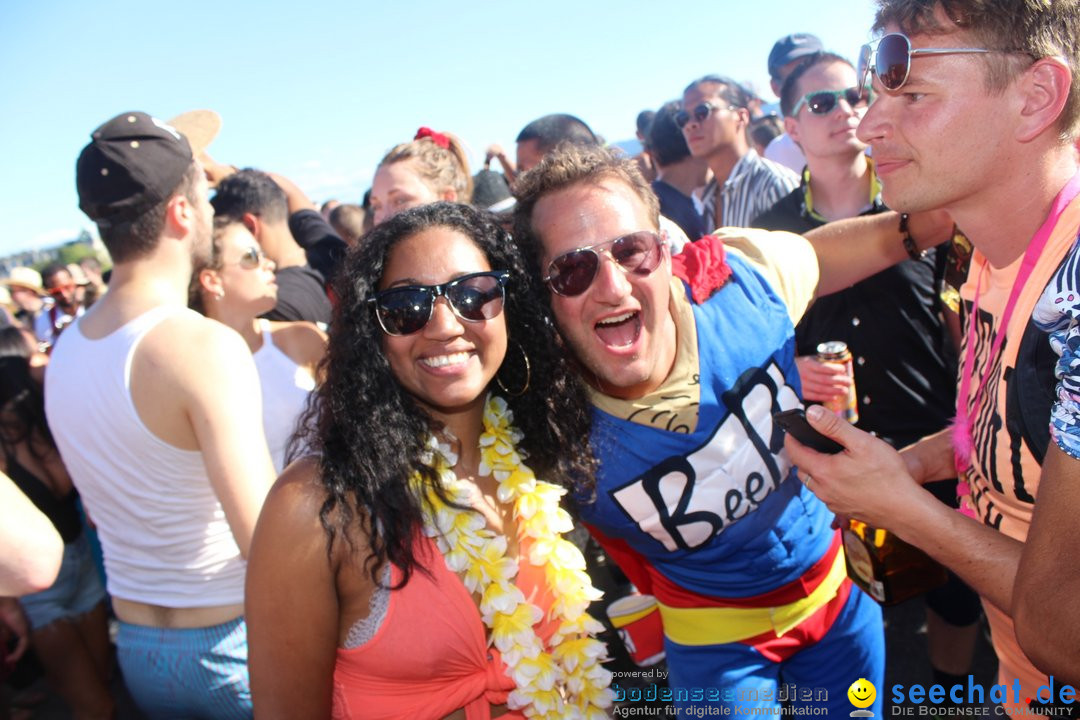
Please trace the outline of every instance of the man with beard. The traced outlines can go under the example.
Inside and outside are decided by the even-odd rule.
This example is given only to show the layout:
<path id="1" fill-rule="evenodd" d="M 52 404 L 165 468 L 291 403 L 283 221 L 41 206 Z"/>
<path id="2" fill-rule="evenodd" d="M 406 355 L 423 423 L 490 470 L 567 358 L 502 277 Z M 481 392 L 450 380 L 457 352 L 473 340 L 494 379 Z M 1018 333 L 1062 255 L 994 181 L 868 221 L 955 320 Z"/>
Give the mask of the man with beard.
<path id="1" fill-rule="evenodd" d="M 33 329 L 38 340 L 44 343 L 53 344 L 63 329 L 85 311 L 81 296 L 85 294 L 78 285 L 67 267 L 61 263 L 52 263 L 44 268 L 41 275 L 44 289 L 55 302 L 36 317 Z"/>
<path id="2" fill-rule="evenodd" d="M 262 428 L 259 384 L 250 352 L 239 334 L 186 308 L 193 257 L 209 252 L 212 218 L 205 178 L 185 136 L 145 113 L 131 112 L 117 116 L 95 130 L 78 160 L 76 181 L 82 210 L 95 222 L 115 264 L 108 293 L 62 334 L 54 350 L 46 381 L 46 412 L 57 446 L 99 534 L 104 552 L 108 587 L 120 625 L 117 641 L 119 662 L 131 694 L 146 715 L 242 718 L 251 714 L 243 604 L 245 557 L 260 508 L 274 474 Z"/>

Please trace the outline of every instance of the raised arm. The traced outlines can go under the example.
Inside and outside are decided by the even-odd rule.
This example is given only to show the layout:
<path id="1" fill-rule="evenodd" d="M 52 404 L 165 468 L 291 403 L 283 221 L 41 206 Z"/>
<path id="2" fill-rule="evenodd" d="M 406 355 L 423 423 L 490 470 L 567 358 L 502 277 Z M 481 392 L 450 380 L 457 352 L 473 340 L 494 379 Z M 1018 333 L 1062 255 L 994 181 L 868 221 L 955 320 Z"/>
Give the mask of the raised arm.
<path id="1" fill-rule="evenodd" d="M 325 497 L 317 481 L 317 464 L 307 457 L 288 467 L 268 496 L 256 530 L 246 576 L 245 613 L 248 626 L 250 675 L 255 716 L 261 720 L 297 720 L 327 718 L 331 716 L 332 682 L 336 652 L 340 611 L 336 589 L 336 571 L 327 551 L 327 537 L 319 521 L 319 510 Z M 340 557 L 345 549 L 339 535 L 334 554 Z"/>
<path id="2" fill-rule="evenodd" d="M 286 177 L 273 173 L 269 173 L 271 178 L 284 192 L 286 196 L 288 204 L 288 210 L 291 215 L 302 210 L 312 210 L 317 212 L 318 208 L 298 186 Z"/>
<path id="3" fill-rule="evenodd" d="M 893 212 L 870 215 L 831 222 L 807 232 L 805 236 L 813 245 L 818 256 L 820 278 L 816 296 L 826 295 L 847 287 L 909 257 L 904 245 L 904 235 L 900 231 L 900 214 Z M 944 210 L 912 214 L 909 219 L 908 231 L 919 249 L 926 249 L 950 240 L 953 234 L 953 222 Z"/>
<path id="4" fill-rule="evenodd" d="M 318 210 L 316 206 L 300 188 L 289 179 L 275 173 L 270 173 L 270 177 L 285 193 L 288 202 L 289 218 L 289 229 L 298 245 L 304 249 L 309 265 L 322 275 L 325 283 L 330 283 L 347 249 L 346 244 Z"/>
<path id="5" fill-rule="evenodd" d="M 491 160 L 494 159 L 498 161 L 502 169 L 507 182 L 511 184 L 515 181 L 517 173 L 514 163 L 509 158 L 499 144 L 492 144 L 486 149 L 484 165 L 485 169 L 489 169 Z"/>

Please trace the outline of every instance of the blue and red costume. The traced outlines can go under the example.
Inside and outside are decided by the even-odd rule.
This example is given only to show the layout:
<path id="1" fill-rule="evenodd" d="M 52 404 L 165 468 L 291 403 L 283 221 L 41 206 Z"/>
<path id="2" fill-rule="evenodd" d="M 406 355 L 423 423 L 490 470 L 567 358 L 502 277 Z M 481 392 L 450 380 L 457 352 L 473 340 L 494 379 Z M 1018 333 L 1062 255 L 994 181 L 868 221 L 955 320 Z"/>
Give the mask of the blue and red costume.
<path id="1" fill-rule="evenodd" d="M 725 253 L 719 239 L 708 237 L 690 245 L 672 263 L 691 304 L 697 340 L 699 405 L 696 426 L 673 431 L 623 419 L 594 407 L 593 446 L 600 462 L 595 499 L 581 507 L 582 517 L 602 546 L 641 591 L 658 597 L 663 618 L 670 685 L 678 701 L 680 690 L 719 690 L 717 705 L 775 707 L 795 683 L 799 697 L 816 697 L 810 703 L 845 715 L 852 709 L 845 691 L 860 677 L 882 687 L 884 671 L 884 641 L 880 607 L 847 580 L 842 549 L 829 509 L 800 483 L 783 447 L 783 432 L 771 421 L 774 412 L 800 406 L 793 326 L 785 303 L 751 264 L 739 256 Z M 880 699 L 871 709 L 880 717 Z"/>

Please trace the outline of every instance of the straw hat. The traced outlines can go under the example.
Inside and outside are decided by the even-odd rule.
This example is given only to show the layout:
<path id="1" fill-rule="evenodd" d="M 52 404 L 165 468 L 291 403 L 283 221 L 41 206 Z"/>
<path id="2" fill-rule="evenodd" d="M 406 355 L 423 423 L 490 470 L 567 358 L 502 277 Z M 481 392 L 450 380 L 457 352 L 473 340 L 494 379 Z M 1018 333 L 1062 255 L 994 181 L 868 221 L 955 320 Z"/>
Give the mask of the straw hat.
<path id="1" fill-rule="evenodd" d="M 33 291 L 40 295 L 45 296 L 41 275 L 36 271 L 28 267 L 16 267 L 11 269 L 9 276 L 0 280 L 0 285 L 8 288 L 15 287 L 28 289 Z"/>

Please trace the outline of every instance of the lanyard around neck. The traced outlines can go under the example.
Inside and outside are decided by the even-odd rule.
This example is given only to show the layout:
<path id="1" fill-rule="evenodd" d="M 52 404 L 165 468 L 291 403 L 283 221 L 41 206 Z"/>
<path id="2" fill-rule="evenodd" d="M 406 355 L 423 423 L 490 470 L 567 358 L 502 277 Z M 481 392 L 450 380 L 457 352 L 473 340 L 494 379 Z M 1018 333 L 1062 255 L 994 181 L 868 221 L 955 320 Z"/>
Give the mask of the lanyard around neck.
<path id="1" fill-rule="evenodd" d="M 983 375 L 976 390 L 970 413 L 968 409 L 969 394 L 973 375 L 979 300 L 985 265 L 980 266 L 971 310 L 968 320 L 967 343 L 962 367 L 960 388 L 957 397 L 957 413 L 953 431 L 961 434 L 959 438 L 954 435 L 957 470 L 965 470 L 970 464 L 971 436 L 973 420 L 978 414 L 980 404 L 994 361 L 1001 349 L 1011 317 L 1019 298 L 1056 226 L 1066 208 L 1080 192 L 1080 173 L 1076 173 L 1054 199 L 1049 214 L 1028 245 L 1007 301 L 985 365 Z"/>

